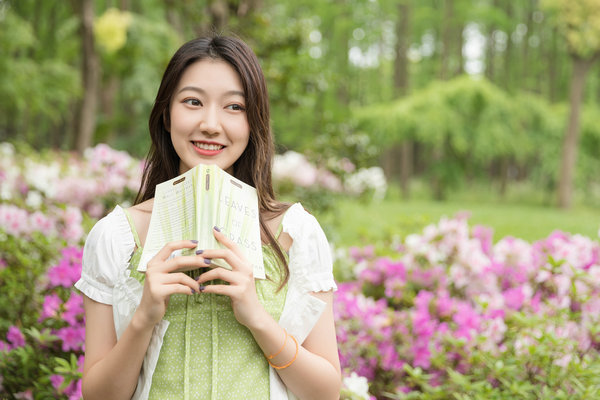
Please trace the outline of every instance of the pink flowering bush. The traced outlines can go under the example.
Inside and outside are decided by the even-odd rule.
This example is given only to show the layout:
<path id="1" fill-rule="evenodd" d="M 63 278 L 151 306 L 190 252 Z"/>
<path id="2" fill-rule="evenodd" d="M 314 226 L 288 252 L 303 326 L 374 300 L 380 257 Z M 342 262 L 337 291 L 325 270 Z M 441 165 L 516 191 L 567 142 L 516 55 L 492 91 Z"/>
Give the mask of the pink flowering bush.
<path id="1" fill-rule="evenodd" d="M 66 152 L 47 151 L 40 154 L 22 146 L 17 150 L 11 143 L 0 143 L 0 202 L 9 202 L 21 208 L 43 211 L 50 219 L 56 219 L 55 209 L 68 205 L 89 215 L 94 218 L 98 218 L 105 214 L 108 208 L 125 199 L 131 199 L 137 191 L 141 182 L 142 162 L 132 157 L 126 152 L 114 150 L 105 144 L 99 144 L 93 148 L 87 149 L 82 157 Z"/>
<path id="2" fill-rule="evenodd" d="M 0 338 L 0 398 L 20 398 L 43 399 L 47 398 L 77 400 L 81 399 L 81 376 L 83 365 L 83 358 L 85 331 L 83 313 L 83 297 L 72 288 L 81 275 L 81 263 L 82 251 L 80 247 L 66 247 L 61 252 L 61 256 L 57 263 L 49 268 L 46 274 L 38 280 L 36 289 L 39 294 L 33 301 L 39 301 L 34 310 L 21 315 L 14 320 L 20 326 L 12 325 L 8 327 L 4 339 Z M 7 322 L 7 318 L 2 318 L 3 325 Z M 0 270 L 0 281 L 3 276 Z"/>
<path id="3" fill-rule="evenodd" d="M 350 254 L 355 265 L 356 281 L 341 284 L 334 303 L 341 360 L 346 376 L 354 372 L 370 381 L 370 392 L 380 398 L 402 398 L 439 399 L 462 395 L 476 396 L 471 398 L 494 398 L 555 399 L 594 398 L 600 395 L 600 332 L 598 328 L 600 299 L 600 244 L 586 237 L 555 232 L 545 239 L 531 244 L 509 236 L 493 244 L 491 230 L 478 226 L 470 228 L 464 215 L 426 227 L 421 234 L 409 235 L 390 257 L 376 257 L 371 249 L 351 249 Z"/>
<path id="4" fill-rule="evenodd" d="M 383 172 L 380 167 L 362 168 L 356 171 L 356 166 L 347 158 L 338 159 L 331 157 L 319 165 L 312 163 L 305 155 L 292 151 L 288 151 L 283 154 L 275 156 L 273 164 L 273 185 L 280 196 L 292 198 L 296 201 L 300 201 L 311 210 L 331 210 L 335 205 L 336 196 L 341 195 L 367 199 L 382 199 L 387 191 L 387 183 Z"/>
<path id="5" fill-rule="evenodd" d="M 12 144 L 0 143 L 0 288 L 0 399 L 77 399 L 81 397 L 80 379 L 83 360 L 84 326 L 82 297 L 71 288 L 81 274 L 81 247 L 85 235 L 95 220 L 107 212 L 108 208 L 132 198 L 139 185 L 141 163 L 123 152 L 116 151 L 105 145 L 99 145 L 87 151 L 82 158 L 69 153 L 50 151 L 38 154 L 22 146 L 17 150 Z"/>

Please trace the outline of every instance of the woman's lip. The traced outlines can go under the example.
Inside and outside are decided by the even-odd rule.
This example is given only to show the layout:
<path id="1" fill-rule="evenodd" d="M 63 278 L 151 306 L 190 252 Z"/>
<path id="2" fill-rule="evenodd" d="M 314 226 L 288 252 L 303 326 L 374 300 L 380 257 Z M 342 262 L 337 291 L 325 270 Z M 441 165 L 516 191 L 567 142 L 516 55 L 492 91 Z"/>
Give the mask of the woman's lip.
<path id="1" fill-rule="evenodd" d="M 197 143 L 213 144 L 222 146 L 221 148 L 217 150 L 213 150 L 203 149 L 196 146 L 192 143 L 192 145 L 197 154 L 204 156 L 213 156 L 221 153 L 225 148 L 225 146 L 223 146 L 217 143 L 213 142 L 207 142 L 203 141 Z"/>

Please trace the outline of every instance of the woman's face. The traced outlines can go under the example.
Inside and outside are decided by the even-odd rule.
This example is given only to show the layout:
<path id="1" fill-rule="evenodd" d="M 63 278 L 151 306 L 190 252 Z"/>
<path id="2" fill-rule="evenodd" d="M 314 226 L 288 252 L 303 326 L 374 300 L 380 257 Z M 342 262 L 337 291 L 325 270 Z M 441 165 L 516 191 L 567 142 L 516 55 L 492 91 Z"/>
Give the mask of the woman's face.
<path id="1" fill-rule="evenodd" d="M 249 140 L 250 129 L 246 112 L 245 96 L 239 75 L 229 64 L 221 60 L 206 59 L 193 63 L 185 70 L 173 95 L 170 107 L 170 122 L 169 131 L 174 148 L 180 159 L 179 173 L 183 173 L 199 164 L 215 164 L 229 173 L 233 174 L 233 165 L 245 150 Z"/>

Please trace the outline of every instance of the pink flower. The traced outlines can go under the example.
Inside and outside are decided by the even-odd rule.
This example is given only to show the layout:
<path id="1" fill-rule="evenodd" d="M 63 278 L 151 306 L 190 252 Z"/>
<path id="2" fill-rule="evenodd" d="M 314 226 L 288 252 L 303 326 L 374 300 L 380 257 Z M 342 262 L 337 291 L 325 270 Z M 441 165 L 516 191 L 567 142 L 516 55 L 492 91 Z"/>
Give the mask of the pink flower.
<path id="1" fill-rule="evenodd" d="M 466 302 L 458 302 L 456 305 L 456 312 L 453 316 L 453 321 L 457 324 L 458 328 L 455 332 L 455 337 L 464 337 L 469 341 L 478 330 L 479 330 L 481 322 L 481 318 L 477 312 Z"/>
<path id="2" fill-rule="evenodd" d="M 50 381 L 53 387 L 60 393 L 60 388 L 64 381 L 64 377 L 60 375 L 56 375 L 56 374 L 50 376 Z"/>
<path id="3" fill-rule="evenodd" d="M 48 276 L 50 283 L 52 287 L 56 287 L 60 286 L 69 288 L 77 281 L 73 279 L 72 268 L 68 265 L 61 262 L 60 264 L 49 269 Z"/>
<path id="4" fill-rule="evenodd" d="M 38 231 L 47 236 L 54 232 L 55 228 L 55 222 L 50 218 L 41 212 L 37 211 L 29 216 L 29 224 L 34 230 Z"/>
<path id="5" fill-rule="evenodd" d="M 413 346 L 412 351 L 414 355 L 414 359 L 413 364 L 416 367 L 429 368 L 431 365 L 431 353 L 429 349 L 427 344 L 422 344 Z"/>
<path id="6" fill-rule="evenodd" d="M 78 358 L 78 371 L 82 373 L 83 373 L 84 363 L 85 360 L 84 355 L 80 355 Z"/>
<path id="7" fill-rule="evenodd" d="M 63 314 L 63 319 L 70 325 L 76 325 L 78 321 L 83 314 L 84 311 L 83 306 L 83 297 L 75 292 L 72 292 L 70 298 L 65 304 L 65 311 Z"/>
<path id="8" fill-rule="evenodd" d="M 0 341 L 0 353 L 10 352 L 11 348 L 10 344 L 7 343 L 1 340 Z"/>
<path id="9" fill-rule="evenodd" d="M 66 352 L 71 350 L 75 351 L 79 351 L 83 349 L 83 347 L 85 336 L 85 328 L 81 327 L 65 327 L 60 329 L 56 332 L 56 336 L 62 341 L 62 350 Z"/>
<path id="10" fill-rule="evenodd" d="M 21 331 L 18 327 L 14 326 L 10 326 L 8 330 L 7 335 L 6 337 L 8 342 L 12 345 L 12 348 L 22 347 L 25 346 L 25 338 Z"/>
<path id="11" fill-rule="evenodd" d="M 28 389 L 28 390 L 14 394 L 14 398 L 20 400 L 32 400 L 34 399 L 32 390 L 30 389 Z"/>
<path id="12" fill-rule="evenodd" d="M 78 248 L 72 247 L 68 247 L 62 250 L 62 258 L 59 262 L 59 264 L 49 269 L 48 276 L 51 287 L 56 287 L 61 286 L 69 288 L 81 277 L 81 263 L 82 251 Z"/>
<path id="13" fill-rule="evenodd" d="M 479 225 L 477 225 L 472 228 L 472 233 L 473 237 L 479 240 L 481 244 L 481 249 L 486 256 L 491 256 L 492 246 L 493 231 L 491 228 Z"/>
<path id="14" fill-rule="evenodd" d="M 56 294 L 45 295 L 42 312 L 39 319 L 44 319 L 51 318 L 56 316 L 61 305 L 63 300 Z"/>
<path id="15" fill-rule="evenodd" d="M 69 400 L 80 400 L 82 397 L 82 392 L 81 387 L 82 383 L 81 379 L 74 381 L 65 389 L 64 393 L 68 396 Z"/>
<path id="16" fill-rule="evenodd" d="M 517 287 L 515 288 L 511 288 L 505 291 L 503 294 L 506 306 L 511 309 L 518 310 L 522 307 L 525 300 L 525 295 L 522 287 Z"/>

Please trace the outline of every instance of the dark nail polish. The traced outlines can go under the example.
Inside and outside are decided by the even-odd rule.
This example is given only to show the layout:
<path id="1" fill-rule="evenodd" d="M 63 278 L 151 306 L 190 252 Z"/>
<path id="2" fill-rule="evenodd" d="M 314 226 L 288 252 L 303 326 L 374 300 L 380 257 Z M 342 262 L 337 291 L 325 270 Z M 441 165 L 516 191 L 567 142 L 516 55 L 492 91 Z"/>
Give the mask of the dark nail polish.
<path id="1" fill-rule="evenodd" d="M 201 285 L 199 287 L 200 292 L 202 292 L 206 287 L 207 286 Z"/>
<path id="2" fill-rule="evenodd" d="M 196 251 L 196 253 L 197 255 L 202 254 L 204 250 L 200 249 Z"/>
<path id="3" fill-rule="evenodd" d="M 197 292 L 192 288 L 191 289 L 191 293 L 194 294 Z"/>
<path id="4" fill-rule="evenodd" d="M 217 232 L 221 232 L 221 230 L 216 226 L 214 226 L 214 228 Z"/>
<path id="5" fill-rule="evenodd" d="M 211 259 L 208 259 L 208 258 L 204 260 L 204 263 L 208 265 L 212 264 L 211 263 Z"/>
<path id="6" fill-rule="evenodd" d="M 198 240 L 193 239 L 189 241 L 193 242 L 191 243 L 198 244 Z"/>

